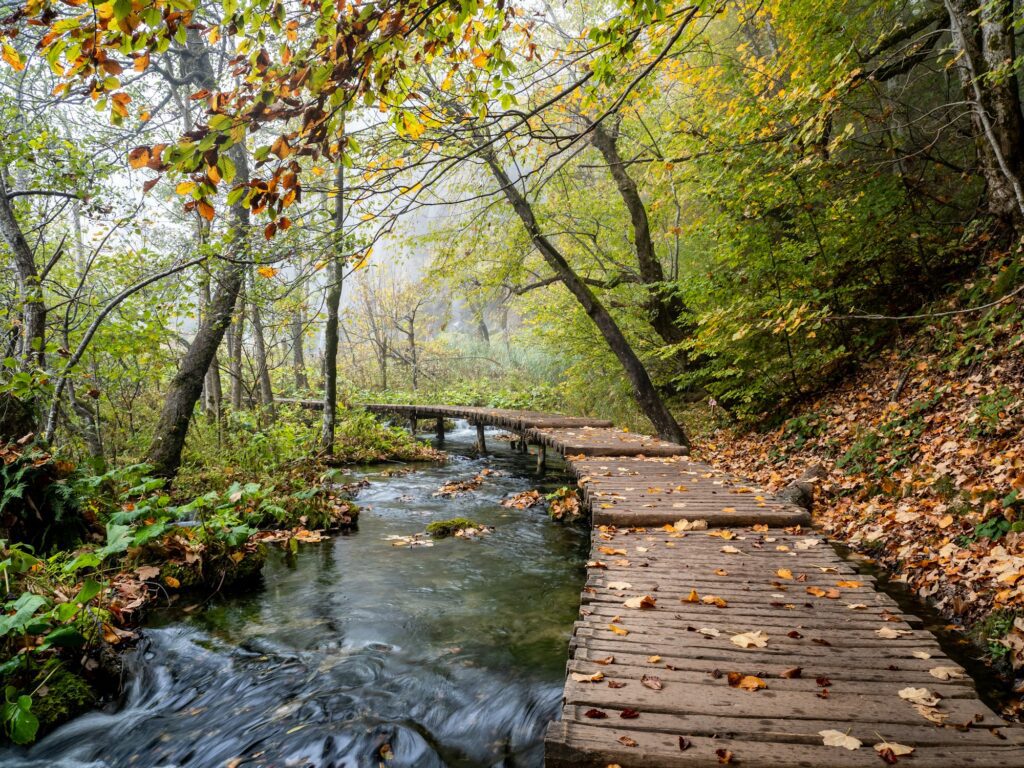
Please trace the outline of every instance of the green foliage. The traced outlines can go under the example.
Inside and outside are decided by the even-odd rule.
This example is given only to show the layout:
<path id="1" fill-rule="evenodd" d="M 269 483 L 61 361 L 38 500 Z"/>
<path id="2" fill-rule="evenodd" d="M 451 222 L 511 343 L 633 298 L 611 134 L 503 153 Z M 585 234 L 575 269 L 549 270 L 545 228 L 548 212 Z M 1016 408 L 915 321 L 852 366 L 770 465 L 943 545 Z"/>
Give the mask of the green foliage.
<path id="1" fill-rule="evenodd" d="M 69 472 L 47 453 L 32 445 L 25 447 L 10 445 L 0 448 L 3 458 L 0 462 L 0 527 L 6 530 L 9 537 L 28 544 L 42 551 L 47 551 L 54 547 L 71 545 L 85 533 L 86 528 L 71 484 L 64 476 Z"/>
<path id="2" fill-rule="evenodd" d="M 905 411 L 894 406 L 879 425 L 861 427 L 860 436 L 836 462 L 837 466 L 853 474 L 865 473 L 882 481 L 894 470 L 907 466 L 914 458 L 918 448 L 918 441 L 926 427 L 925 416 L 942 398 L 947 390 L 938 387 L 931 396 L 915 401 Z"/>
<path id="3" fill-rule="evenodd" d="M 1021 410 L 1022 404 L 1021 396 L 1009 387 L 1004 385 L 994 392 L 982 394 L 978 398 L 974 411 L 968 419 L 970 436 L 977 438 L 992 438 L 1010 430 L 1013 425 L 1013 416 Z"/>

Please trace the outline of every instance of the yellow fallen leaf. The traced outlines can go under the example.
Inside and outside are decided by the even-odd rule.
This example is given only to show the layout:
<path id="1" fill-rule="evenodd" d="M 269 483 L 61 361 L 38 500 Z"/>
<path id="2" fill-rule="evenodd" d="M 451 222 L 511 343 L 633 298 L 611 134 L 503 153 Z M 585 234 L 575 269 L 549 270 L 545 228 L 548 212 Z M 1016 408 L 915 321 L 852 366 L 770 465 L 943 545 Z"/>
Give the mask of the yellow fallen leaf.
<path id="1" fill-rule="evenodd" d="M 625 636 L 629 634 L 628 630 L 622 627 L 620 627 L 614 624 L 609 624 L 609 629 L 614 633 L 621 636 Z"/>
<path id="2" fill-rule="evenodd" d="M 793 575 L 791 570 L 787 568 L 781 568 L 776 571 L 776 576 L 782 579 L 791 580 L 793 579 Z"/>

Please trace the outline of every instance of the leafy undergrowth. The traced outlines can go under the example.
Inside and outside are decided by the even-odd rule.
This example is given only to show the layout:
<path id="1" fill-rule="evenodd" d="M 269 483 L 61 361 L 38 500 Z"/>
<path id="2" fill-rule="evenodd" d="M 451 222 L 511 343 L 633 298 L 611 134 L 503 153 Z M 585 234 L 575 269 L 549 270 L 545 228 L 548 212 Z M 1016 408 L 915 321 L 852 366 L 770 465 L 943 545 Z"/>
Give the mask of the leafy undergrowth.
<path id="1" fill-rule="evenodd" d="M 997 666 L 1020 675 L 1024 665 L 1024 342 L 1020 304 L 1005 303 L 984 313 L 947 316 L 922 330 L 836 387 L 803 407 L 774 431 L 737 433 L 718 430 L 702 446 L 702 457 L 777 491 L 817 465 L 824 469 L 814 504 L 815 521 L 834 537 L 876 560 L 974 638 Z"/>
<path id="2" fill-rule="evenodd" d="M 0 520 L 9 539 L 0 541 L 0 577 L 5 595 L 0 612 L 0 735 L 22 744 L 87 709 L 118 679 L 117 650 L 129 644 L 146 610 L 156 603 L 173 601 L 190 589 L 208 593 L 259 579 L 268 544 L 279 544 L 293 551 L 301 544 L 323 540 L 323 532 L 354 526 L 359 512 L 350 495 L 362 484 L 335 483 L 336 470 L 313 462 L 295 464 L 280 473 L 273 484 L 233 480 L 224 488 L 191 475 L 170 490 L 164 478 L 149 476 L 146 464 L 125 467 L 100 475 L 83 474 L 31 444 L 0 446 Z M 50 529 L 65 528 L 59 548 Z M 69 530 L 79 538 L 75 543 L 63 543 Z M 215 487 L 203 493 L 189 491 L 196 486 Z"/>

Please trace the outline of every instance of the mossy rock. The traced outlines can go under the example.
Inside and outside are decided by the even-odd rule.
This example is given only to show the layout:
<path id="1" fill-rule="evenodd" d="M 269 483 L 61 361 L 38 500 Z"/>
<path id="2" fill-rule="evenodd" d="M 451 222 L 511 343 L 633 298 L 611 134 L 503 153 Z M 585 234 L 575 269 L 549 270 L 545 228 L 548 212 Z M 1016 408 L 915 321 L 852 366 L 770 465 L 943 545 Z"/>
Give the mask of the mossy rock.
<path id="1" fill-rule="evenodd" d="M 82 677 L 68 670 L 61 661 L 53 661 L 43 666 L 33 683 L 32 688 L 42 685 L 33 697 L 32 712 L 39 720 L 41 734 L 54 728 L 93 708 L 97 700 L 97 696 L 92 686 Z"/>
<path id="2" fill-rule="evenodd" d="M 430 523 L 426 526 L 426 532 L 433 537 L 438 538 L 445 538 L 453 535 L 458 531 L 471 528 L 478 528 L 482 527 L 480 524 L 467 518 L 460 517 L 446 520 L 437 521 Z"/>

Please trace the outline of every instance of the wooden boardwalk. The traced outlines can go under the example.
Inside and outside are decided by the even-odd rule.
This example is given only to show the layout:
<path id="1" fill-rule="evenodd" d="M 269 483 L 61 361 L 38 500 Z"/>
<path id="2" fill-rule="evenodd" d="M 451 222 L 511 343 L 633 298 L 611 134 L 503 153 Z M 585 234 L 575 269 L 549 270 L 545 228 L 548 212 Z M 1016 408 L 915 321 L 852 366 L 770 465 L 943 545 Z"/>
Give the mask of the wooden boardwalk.
<path id="1" fill-rule="evenodd" d="M 366 409 L 412 419 L 466 418 L 481 431 L 485 424 L 516 431 L 524 448 L 527 442 L 562 452 L 591 510 L 595 527 L 579 618 L 573 630 L 561 718 L 546 733 L 546 765 L 552 768 L 676 768 L 717 765 L 838 767 L 904 763 L 926 767 L 989 766 L 993 768 L 1024 768 L 1024 728 L 1006 723 L 980 700 L 966 671 L 944 654 L 932 634 L 835 552 L 824 538 L 810 530 L 808 512 L 689 457 L 681 446 L 613 428 L 608 422 L 540 413 L 464 407 L 372 405 Z"/>

